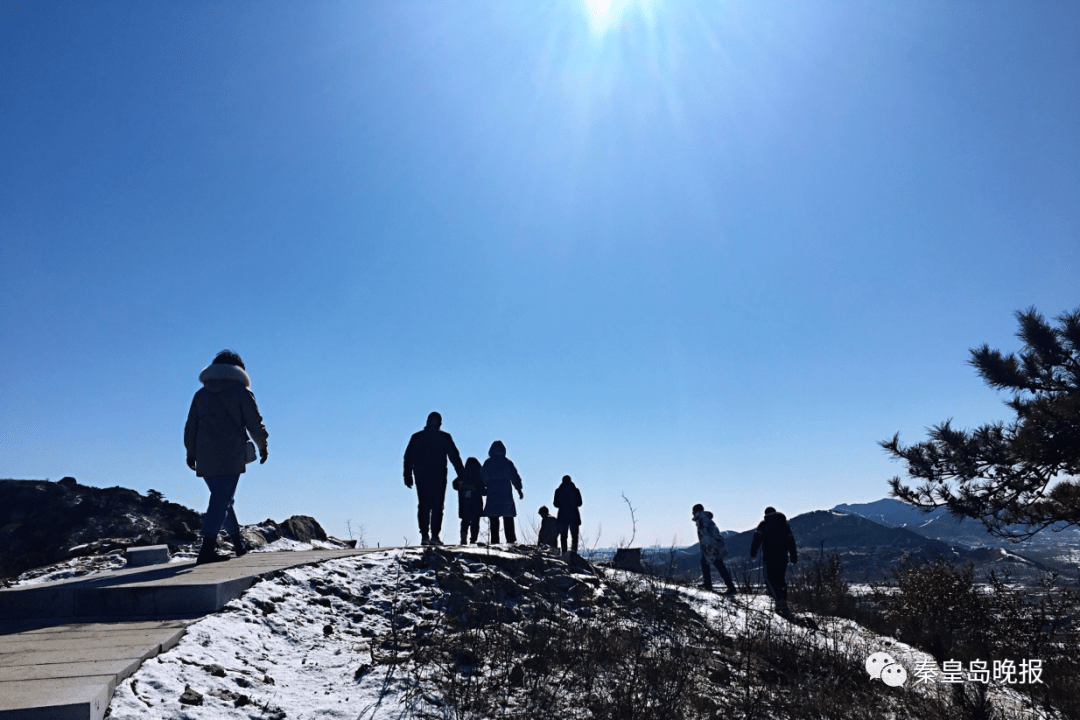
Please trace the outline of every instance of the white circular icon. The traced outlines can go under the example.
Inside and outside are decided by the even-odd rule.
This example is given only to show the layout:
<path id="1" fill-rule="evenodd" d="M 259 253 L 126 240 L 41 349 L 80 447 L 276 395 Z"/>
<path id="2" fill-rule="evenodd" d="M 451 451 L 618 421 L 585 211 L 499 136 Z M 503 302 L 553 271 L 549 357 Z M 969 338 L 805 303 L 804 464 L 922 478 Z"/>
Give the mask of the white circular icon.
<path id="1" fill-rule="evenodd" d="M 887 666 L 896 664 L 896 660 L 886 653 L 882 652 L 876 652 L 869 656 L 865 663 L 866 669 L 872 679 L 882 679 L 882 671 Z"/>
<path id="2" fill-rule="evenodd" d="M 903 666 L 897 663 L 892 663 L 883 668 L 880 676 L 882 681 L 886 684 L 893 687 L 900 687 L 907 681 L 907 671 Z"/>

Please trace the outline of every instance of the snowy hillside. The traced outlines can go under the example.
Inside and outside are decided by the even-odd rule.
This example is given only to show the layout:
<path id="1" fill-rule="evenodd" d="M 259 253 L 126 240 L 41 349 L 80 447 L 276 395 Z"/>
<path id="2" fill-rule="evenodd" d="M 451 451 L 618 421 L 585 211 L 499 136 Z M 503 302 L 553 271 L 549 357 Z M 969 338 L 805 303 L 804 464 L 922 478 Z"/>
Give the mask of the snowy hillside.
<path id="1" fill-rule="evenodd" d="M 927 654 L 870 633 L 852 621 L 802 616 L 793 624 L 771 613 L 771 601 L 760 595 L 741 595 L 735 601 L 704 591 L 593 565 L 575 556 L 562 557 L 513 546 L 502 548 L 415 548 L 391 550 L 282 571 L 261 582 L 221 612 L 193 624 L 179 645 L 149 662 L 116 689 L 110 711 L 112 718 L 551 718 L 948 717 L 953 687 L 925 679 L 940 669 Z M 895 687 L 868 676 L 865 660 L 874 653 L 887 652 L 907 671 L 907 684 Z M 1012 717 L 1045 717 L 1022 709 L 1016 694 L 998 687 L 989 696 Z"/>

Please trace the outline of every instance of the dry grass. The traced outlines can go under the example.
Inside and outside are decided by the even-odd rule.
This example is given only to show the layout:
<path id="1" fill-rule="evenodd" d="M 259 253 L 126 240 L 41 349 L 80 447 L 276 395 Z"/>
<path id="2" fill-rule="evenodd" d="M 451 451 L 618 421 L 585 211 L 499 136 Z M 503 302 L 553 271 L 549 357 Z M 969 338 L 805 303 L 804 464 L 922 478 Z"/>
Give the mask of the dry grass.
<path id="1" fill-rule="evenodd" d="M 373 658 L 390 680 L 410 680 L 413 717 L 467 720 L 486 718 L 582 718 L 640 720 L 807 718 L 943 718 L 949 720 L 1022 716 L 996 713 L 976 686 L 964 692 L 917 693 L 871 680 L 849 646 L 823 640 L 826 631 L 809 631 L 759 612 L 724 612 L 725 600 L 714 598 L 720 612 L 706 619 L 687 602 L 684 593 L 663 578 L 595 570 L 579 559 L 570 564 L 557 557 L 522 548 L 512 561 L 493 554 L 489 562 L 456 557 L 450 549 L 429 549 L 413 570 L 433 571 L 437 581 L 426 601 L 442 611 L 438 624 L 401 629 L 384 638 Z M 828 563 L 794 584 L 803 592 L 822 587 L 837 596 L 821 599 L 839 611 L 851 607 L 834 578 L 838 569 Z"/>

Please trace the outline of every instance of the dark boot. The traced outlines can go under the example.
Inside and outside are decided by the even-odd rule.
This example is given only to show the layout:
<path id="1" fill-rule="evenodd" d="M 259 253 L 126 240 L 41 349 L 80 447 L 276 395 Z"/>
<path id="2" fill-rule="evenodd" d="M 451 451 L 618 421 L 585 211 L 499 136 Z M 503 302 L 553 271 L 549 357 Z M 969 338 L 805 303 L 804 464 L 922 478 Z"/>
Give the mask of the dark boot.
<path id="1" fill-rule="evenodd" d="M 234 555 L 238 558 L 247 554 L 248 550 L 246 543 L 242 537 L 238 536 L 231 539 L 233 547 Z"/>
<path id="2" fill-rule="evenodd" d="M 227 561 L 231 556 L 218 554 L 216 550 L 216 540 L 212 538 L 204 538 L 199 554 L 196 560 L 196 565 Z"/>

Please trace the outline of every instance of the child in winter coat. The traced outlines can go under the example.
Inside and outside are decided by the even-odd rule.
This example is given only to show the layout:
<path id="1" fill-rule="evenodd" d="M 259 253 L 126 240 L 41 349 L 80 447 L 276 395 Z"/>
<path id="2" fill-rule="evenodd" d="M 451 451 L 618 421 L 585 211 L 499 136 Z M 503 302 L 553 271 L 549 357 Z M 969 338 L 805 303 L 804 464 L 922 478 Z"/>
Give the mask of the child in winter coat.
<path id="1" fill-rule="evenodd" d="M 546 545 L 553 548 L 557 546 L 559 529 L 558 528 L 558 523 L 555 517 L 551 516 L 549 510 L 546 506 L 542 506 L 539 510 L 539 514 L 542 518 L 538 536 L 538 546 Z"/>
<path id="2" fill-rule="evenodd" d="M 570 534 L 572 538 L 572 552 L 577 553 L 581 520 L 579 509 L 583 503 L 580 492 L 569 475 L 565 475 L 560 485 L 555 492 L 553 503 L 558 510 L 558 520 L 561 548 L 563 553 L 567 552 L 567 535 Z"/>
<path id="3" fill-rule="evenodd" d="M 709 563 L 714 564 L 727 586 L 727 596 L 734 596 L 737 592 L 731 576 L 723 561 L 727 553 L 723 538 L 714 521 L 712 513 L 705 510 L 701 504 L 696 504 L 692 509 L 692 516 L 696 526 L 701 552 L 701 568 L 703 576 L 703 585 L 708 590 L 713 590 Z"/>
<path id="4" fill-rule="evenodd" d="M 481 471 L 481 465 L 478 459 L 474 457 L 469 457 L 464 466 L 464 473 L 453 481 L 453 487 L 458 493 L 458 503 L 460 523 L 460 536 L 461 544 L 476 543 L 479 535 L 480 518 L 483 511 L 483 500 L 482 496 L 486 494 L 486 488 L 483 481 Z"/>

